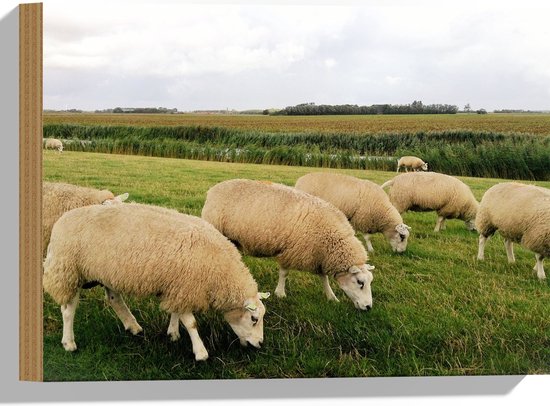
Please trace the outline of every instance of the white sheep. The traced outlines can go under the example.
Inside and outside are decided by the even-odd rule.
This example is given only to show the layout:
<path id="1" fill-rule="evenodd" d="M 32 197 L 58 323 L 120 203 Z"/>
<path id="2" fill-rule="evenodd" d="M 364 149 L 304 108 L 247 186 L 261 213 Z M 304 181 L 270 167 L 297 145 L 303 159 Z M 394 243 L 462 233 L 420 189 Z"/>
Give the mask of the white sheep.
<path id="1" fill-rule="evenodd" d="M 403 156 L 398 160 L 397 165 L 397 173 L 401 167 L 404 167 L 406 172 L 408 172 L 408 167 L 415 171 L 423 170 L 426 171 L 428 170 L 428 164 L 421 159 L 417 157 L 413 156 Z"/>
<path id="2" fill-rule="evenodd" d="M 355 229 L 363 233 L 367 244 L 367 248 L 369 252 L 373 251 L 370 234 L 382 232 L 395 252 L 402 252 L 406 250 L 410 227 L 404 224 L 401 216 L 391 203 L 387 195 L 380 186 L 368 180 L 362 180 L 351 176 L 332 173 L 317 172 L 304 175 L 297 180 L 295 187 L 329 202 L 342 211 Z"/>
<path id="3" fill-rule="evenodd" d="M 541 280 L 545 278 L 543 263 L 544 258 L 550 256 L 550 190 L 540 187 L 512 182 L 494 185 L 486 191 L 481 201 L 476 220 L 476 227 L 480 234 L 479 241 L 478 259 L 483 260 L 486 241 L 498 230 L 505 240 L 505 245 L 509 263 L 515 262 L 513 247 L 514 242 L 518 243 L 535 253 L 536 261 L 534 269 Z"/>
<path id="4" fill-rule="evenodd" d="M 48 138 L 44 140 L 44 148 L 47 149 L 56 149 L 61 153 L 63 150 L 63 146 L 62 142 L 58 139 L 52 138 Z"/>
<path id="5" fill-rule="evenodd" d="M 97 283 L 105 287 L 109 302 L 127 330 L 135 334 L 143 330 L 121 298 L 121 294 L 143 297 L 154 295 L 160 297 L 160 308 L 172 314 L 168 333 L 174 341 L 179 338 L 179 319 L 184 325 L 190 336 L 196 360 L 206 360 L 208 354 L 198 334 L 193 312 L 206 310 L 212 308 L 223 312 L 226 320 L 240 339 L 242 345 L 250 344 L 259 348 L 263 340 L 263 318 L 265 309 L 260 299 L 268 296 L 258 292 L 256 283 L 242 261 L 238 250 L 213 227 L 202 219 L 163 208 L 131 203 L 119 205 L 94 205 L 72 210 L 64 214 L 54 225 L 44 265 L 43 285 L 45 290 L 61 307 L 63 318 L 63 346 L 68 351 L 75 351 L 73 324 L 80 288 L 89 283 Z"/>
<path id="6" fill-rule="evenodd" d="M 94 204 L 106 204 L 119 203 L 125 201 L 128 197 L 127 193 L 115 197 L 109 190 L 101 190 L 69 184 L 63 183 L 43 182 L 42 193 L 42 244 L 43 258 L 46 254 L 46 251 L 52 229 L 55 222 L 60 218 L 62 214 L 72 209 Z"/>
<path id="7" fill-rule="evenodd" d="M 463 220 L 469 230 L 475 230 L 474 223 L 477 211 L 479 205 L 468 186 L 458 179 L 451 176 L 433 172 L 411 172 L 398 175 L 383 184 L 382 189 L 390 186 L 389 197 L 391 202 L 401 214 L 408 210 L 415 211 L 437 211 L 438 217 L 434 231 L 438 232 L 445 227 L 444 223 L 446 219 L 452 219 L 457 218 Z"/>
<path id="8" fill-rule="evenodd" d="M 243 249 L 244 253 L 254 256 L 275 257 L 280 265 L 279 280 L 275 293 L 279 297 L 285 297 L 285 283 L 289 269 L 307 271 L 318 275 L 322 278 L 326 297 L 330 300 L 338 301 L 329 284 L 328 276 L 334 276 L 337 282 L 358 309 L 369 310 L 372 306 L 371 283 L 373 276 L 370 270 L 375 268 L 367 264 L 367 254 L 362 244 L 356 237 L 353 229 L 341 211 L 330 204 L 316 197 L 291 187 L 280 184 L 242 179 L 235 179 L 222 182 L 209 189 L 201 217 L 210 222 L 227 237 Z"/>

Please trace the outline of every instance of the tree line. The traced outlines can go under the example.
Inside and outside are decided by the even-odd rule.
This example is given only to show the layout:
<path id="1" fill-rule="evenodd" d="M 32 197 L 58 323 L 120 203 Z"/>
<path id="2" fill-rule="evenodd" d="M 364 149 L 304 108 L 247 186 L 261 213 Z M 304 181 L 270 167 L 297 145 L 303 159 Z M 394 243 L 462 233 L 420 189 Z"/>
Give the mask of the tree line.
<path id="1" fill-rule="evenodd" d="M 380 104 L 376 104 L 368 106 L 362 106 L 349 104 L 339 105 L 318 105 L 314 103 L 305 103 L 287 107 L 273 114 L 276 115 L 368 115 L 391 114 L 456 114 L 459 110 L 457 106 L 446 104 L 433 104 L 425 105 L 420 101 L 414 101 L 413 103 L 404 105 Z"/>

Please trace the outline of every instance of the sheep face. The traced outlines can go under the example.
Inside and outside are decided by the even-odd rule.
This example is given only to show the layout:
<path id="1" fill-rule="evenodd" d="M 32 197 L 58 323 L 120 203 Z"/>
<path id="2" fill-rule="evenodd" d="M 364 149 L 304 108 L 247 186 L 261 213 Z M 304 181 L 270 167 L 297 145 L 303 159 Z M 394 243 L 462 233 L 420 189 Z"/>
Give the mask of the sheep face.
<path id="1" fill-rule="evenodd" d="M 428 169 L 428 163 L 423 163 L 421 167 L 422 170 L 427 171 Z"/>
<path id="2" fill-rule="evenodd" d="M 373 274 L 369 271 L 375 268 L 369 264 L 365 264 L 360 266 L 353 266 L 346 272 L 341 272 L 335 276 L 337 282 L 341 288 L 352 301 L 357 309 L 369 311 L 372 307 L 372 302 L 371 283 L 373 279 Z"/>
<path id="3" fill-rule="evenodd" d="M 266 294 L 258 293 L 257 297 L 246 299 L 242 308 L 235 309 L 225 313 L 224 315 L 225 319 L 230 325 L 233 330 L 238 337 L 242 346 L 246 346 L 250 344 L 256 348 L 260 348 L 263 341 L 263 319 L 265 312 L 265 307 L 260 299 L 266 297 Z"/>
<path id="4" fill-rule="evenodd" d="M 106 198 L 102 203 L 104 205 L 112 205 L 119 204 L 125 201 L 129 196 L 128 192 L 120 195 Z M 102 191 L 102 192 L 106 192 L 111 193 L 107 191 Z"/>
<path id="5" fill-rule="evenodd" d="M 386 233 L 384 233 L 390 244 L 394 252 L 401 253 L 405 251 L 407 246 L 408 240 L 410 227 L 404 224 L 400 224 L 395 227 L 396 228 Z"/>
<path id="6" fill-rule="evenodd" d="M 466 228 L 470 231 L 476 231 L 475 224 L 475 219 L 471 219 L 473 220 L 469 220 L 465 221 Z"/>

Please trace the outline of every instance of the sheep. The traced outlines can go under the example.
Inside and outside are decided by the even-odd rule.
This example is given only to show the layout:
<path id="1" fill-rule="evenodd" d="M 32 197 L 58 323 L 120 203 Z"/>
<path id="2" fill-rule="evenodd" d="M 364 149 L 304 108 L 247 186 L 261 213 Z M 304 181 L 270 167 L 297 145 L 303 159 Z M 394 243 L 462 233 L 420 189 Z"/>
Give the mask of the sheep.
<path id="1" fill-rule="evenodd" d="M 397 173 L 401 167 L 404 167 L 406 172 L 408 172 L 408 168 L 414 169 L 412 170 L 417 171 L 423 170 L 426 171 L 428 170 L 428 164 L 421 159 L 417 157 L 413 156 L 403 156 L 398 160 L 397 165 Z"/>
<path id="2" fill-rule="evenodd" d="M 243 179 L 233 179 L 219 183 L 208 190 L 206 201 L 202 210 L 202 217 L 242 249 L 245 254 L 260 257 L 275 257 L 280 267 L 279 278 L 275 293 L 279 297 L 285 297 L 285 282 L 290 268 L 318 274 L 322 278 L 325 294 L 328 300 L 338 301 L 330 286 L 328 276 L 334 276 L 337 282 L 359 310 L 370 310 L 372 306 L 372 297 L 370 285 L 374 276 L 370 271 L 375 268 L 367 263 L 367 253 L 360 241 L 355 236 L 354 231 L 342 212 L 327 202 L 297 189 L 280 184 Z"/>
<path id="3" fill-rule="evenodd" d="M 63 150 L 63 146 L 62 142 L 58 139 L 52 138 L 48 138 L 44 140 L 44 148 L 47 149 L 56 149 L 61 153 Z"/>
<path id="4" fill-rule="evenodd" d="M 438 232 L 445 228 L 444 220 L 457 218 L 463 220 L 470 231 L 475 230 L 474 222 L 479 204 L 473 195 L 469 187 L 457 178 L 451 176 L 433 172 L 411 172 L 398 175 L 383 184 L 382 189 L 391 186 L 389 197 L 391 202 L 401 214 L 408 210 L 417 211 L 437 211 L 438 217 L 434 231 Z"/>
<path id="5" fill-rule="evenodd" d="M 484 248 L 487 241 L 497 230 L 504 237 L 507 256 L 509 264 L 515 262 L 513 247 L 514 242 L 518 243 L 535 253 L 536 261 L 534 269 L 537 273 L 537 277 L 541 280 L 546 278 L 543 266 L 543 259 L 550 256 L 550 190 L 545 188 L 513 182 L 497 184 L 488 189 L 482 198 L 476 220 L 476 227 L 479 233 L 479 241 L 478 260 L 484 260 Z"/>
<path id="6" fill-rule="evenodd" d="M 76 208 L 94 204 L 109 204 L 123 202 L 129 197 L 127 193 L 115 197 L 112 192 L 105 190 L 100 190 L 63 183 L 43 182 L 42 193 L 42 244 L 43 258 L 46 254 L 46 249 L 49 242 L 51 231 L 55 222 L 60 218 L 62 214 L 69 210 Z"/>
<path id="7" fill-rule="evenodd" d="M 44 265 L 43 285 L 46 292 L 60 305 L 63 318 L 63 346 L 68 351 L 77 350 L 72 326 L 81 288 L 91 284 L 99 284 L 105 287 L 108 301 L 128 331 L 136 335 L 143 330 L 123 301 L 121 293 L 141 297 L 155 295 L 160 297 L 160 308 L 172 314 L 168 334 L 174 341 L 179 338 L 179 320 L 183 323 L 190 336 L 196 361 L 205 360 L 209 357 L 198 333 L 193 313 L 211 308 L 221 311 L 243 346 L 250 344 L 258 349 L 263 341 L 263 317 L 266 309 L 260 300 L 269 294 L 258 293 L 257 284 L 244 264 L 237 249 L 213 227 L 202 219 L 159 207 L 132 203 L 117 205 L 95 205 L 74 209 L 64 214 L 54 225 Z"/>
<path id="8" fill-rule="evenodd" d="M 304 175 L 297 180 L 295 187 L 329 202 L 342 211 L 355 229 L 363 233 L 367 244 L 367 250 L 372 253 L 373 249 L 370 239 L 370 234 L 382 232 L 395 252 L 402 252 L 406 250 L 410 227 L 404 224 L 401 216 L 390 202 L 388 196 L 380 186 L 368 180 L 362 180 L 351 176 L 338 174 L 317 172 Z"/>

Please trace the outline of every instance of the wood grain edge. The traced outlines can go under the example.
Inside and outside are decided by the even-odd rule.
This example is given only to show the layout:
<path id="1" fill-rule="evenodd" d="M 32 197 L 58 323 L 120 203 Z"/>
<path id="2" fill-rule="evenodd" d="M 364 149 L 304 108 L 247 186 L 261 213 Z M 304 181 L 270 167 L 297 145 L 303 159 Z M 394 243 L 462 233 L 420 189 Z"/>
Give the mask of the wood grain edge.
<path id="1" fill-rule="evenodd" d="M 42 199 L 42 113 L 43 70 L 42 72 L 43 48 L 42 30 L 43 22 L 43 3 L 19 4 L 19 186 L 19 203 L 20 207 L 19 220 L 19 341 L 19 380 L 43 381 L 43 327 L 41 223 Z"/>

